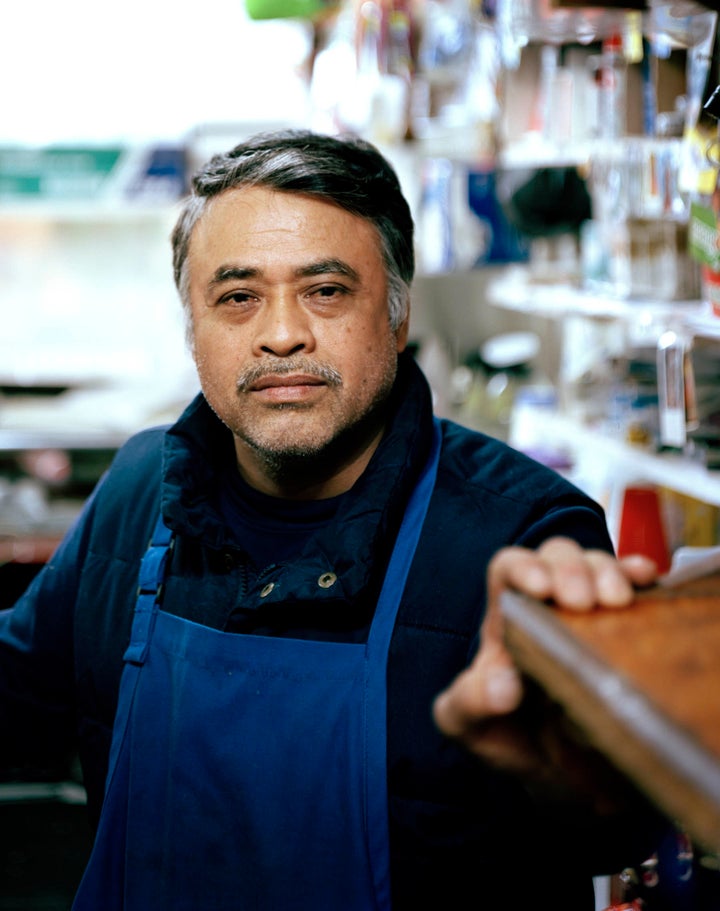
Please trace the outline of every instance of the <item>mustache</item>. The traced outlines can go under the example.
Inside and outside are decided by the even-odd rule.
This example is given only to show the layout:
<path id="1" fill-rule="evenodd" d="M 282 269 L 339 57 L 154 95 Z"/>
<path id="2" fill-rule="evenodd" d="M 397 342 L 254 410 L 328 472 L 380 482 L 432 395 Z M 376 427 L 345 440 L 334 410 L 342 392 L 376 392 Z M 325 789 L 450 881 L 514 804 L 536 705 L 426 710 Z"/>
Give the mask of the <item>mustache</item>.
<path id="1" fill-rule="evenodd" d="M 328 364 L 321 363 L 304 357 L 293 357 L 288 359 L 268 360 L 247 368 L 240 373 L 236 380 L 236 388 L 238 392 L 246 392 L 259 380 L 267 376 L 280 376 L 290 374 L 302 374 L 317 377 L 323 380 L 330 386 L 342 386 L 342 376 L 335 368 Z"/>

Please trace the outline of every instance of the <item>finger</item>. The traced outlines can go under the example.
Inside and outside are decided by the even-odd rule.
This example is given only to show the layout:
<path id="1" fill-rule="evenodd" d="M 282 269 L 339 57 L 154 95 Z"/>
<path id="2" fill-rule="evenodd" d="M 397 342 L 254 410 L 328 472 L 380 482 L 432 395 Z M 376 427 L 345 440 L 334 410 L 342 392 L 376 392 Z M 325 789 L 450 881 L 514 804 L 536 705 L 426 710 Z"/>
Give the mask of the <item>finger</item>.
<path id="1" fill-rule="evenodd" d="M 489 563 L 487 580 L 489 605 L 495 603 L 500 592 L 504 589 L 510 587 L 536 598 L 541 599 L 547 597 L 551 590 L 552 578 L 543 556 L 543 546 L 536 551 L 520 547 L 508 547 L 498 551 Z M 552 539 L 557 543 L 566 539 Z M 566 542 L 577 548 L 573 541 Z"/>
<path id="2" fill-rule="evenodd" d="M 610 553 L 600 550 L 584 550 L 574 541 L 563 538 L 552 538 L 539 547 L 537 553 L 544 562 L 551 579 L 551 596 L 556 605 L 562 608 L 575 611 L 587 611 L 597 606 L 611 608 L 627 607 L 634 599 L 636 586 L 650 584 L 658 574 L 653 562 L 639 555 L 619 561 Z"/>
<path id="3" fill-rule="evenodd" d="M 542 757 L 538 754 L 535 743 L 522 726 L 516 721 L 514 713 L 489 722 L 470 728 L 459 739 L 464 747 L 489 764 L 507 773 L 522 775 L 525 780 L 530 776 L 534 778 L 538 777 L 543 766 Z"/>
<path id="4" fill-rule="evenodd" d="M 584 590 L 581 596 L 578 588 L 568 590 L 566 576 L 570 570 L 563 567 L 558 570 L 557 593 L 557 603 L 563 607 L 576 610 L 586 610 L 595 606 L 607 608 L 619 608 L 627 606 L 633 601 L 635 594 L 634 584 L 623 566 L 612 554 L 598 550 L 587 550 L 584 555 Z M 574 567 L 573 572 L 579 571 Z"/>
<path id="5" fill-rule="evenodd" d="M 492 644 L 479 652 L 472 664 L 456 678 L 450 686 L 436 697 L 433 706 L 433 716 L 438 728 L 451 737 L 465 739 L 472 736 L 478 725 L 491 718 L 514 711 L 522 701 L 523 690 L 519 673 L 512 663 L 508 653 Z"/>
<path id="6" fill-rule="evenodd" d="M 542 601 L 549 596 L 552 590 L 552 575 L 538 553 L 521 547 L 508 547 L 497 552 L 488 565 L 487 578 L 487 606 L 482 632 L 483 642 L 503 642 L 503 626 L 500 597 L 504 589 L 511 588 Z"/>
<path id="7" fill-rule="evenodd" d="M 433 715 L 439 728 L 449 736 L 466 740 L 471 736 L 475 727 L 485 719 L 514 711 L 522 700 L 522 685 L 520 676 L 504 643 L 504 627 L 500 604 L 500 594 L 506 587 L 516 587 L 542 599 L 549 590 L 551 578 L 534 553 L 523 548 L 511 547 L 498 551 L 489 563 L 487 576 L 487 607 L 480 634 L 480 647 L 471 665 L 456 677 L 452 684 L 434 700 Z"/>
<path id="8" fill-rule="evenodd" d="M 554 599 L 557 605 L 570 610 L 585 611 L 597 606 L 607 608 L 621 608 L 630 605 L 635 597 L 637 588 L 649 585 L 657 579 L 657 568 L 653 561 L 639 555 L 617 560 L 612 554 L 598 550 L 582 551 L 570 542 L 570 546 L 555 544 L 543 555 L 549 560 L 553 581 Z"/>
<path id="9" fill-rule="evenodd" d="M 599 606 L 607 608 L 620 608 L 628 606 L 634 601 L 638 588 L 646 587 L 657 579 L 657 567 L 653 560 L 639 555 L 617 560 L 609 554 L 598 551 L 589 551 L 586 556 L 595 576 L 596 600 Z"/>
<path id="10" fill-rule="evenodd" d="M 659 576 L 658 567 L 654 560 L 643 555 L 637 554 L 627 556 L 620 559 L 620 562 L 627 577 L 636 587 L 646 587 L 656 582 Z"/>
<path id="11" fill-rule="evenodd" d="M 602 565 L 602 556 L 607 556 L 611 562 L 613 558 L 598 551 L 594 552 L 586 551 L 576 542 L 568 538 L 556 537 L 543 543 L 536 552 L 538 557 L 543 563 L 550 579 L 549 590 L 546 597 L 551 598 L 559 607 L 579 611 L 586 611 L 595 606 L 597 599 L 596 575 L 598 565 Z M 594 560 L 589 559 L 592 552 L 596 556 Z"/>

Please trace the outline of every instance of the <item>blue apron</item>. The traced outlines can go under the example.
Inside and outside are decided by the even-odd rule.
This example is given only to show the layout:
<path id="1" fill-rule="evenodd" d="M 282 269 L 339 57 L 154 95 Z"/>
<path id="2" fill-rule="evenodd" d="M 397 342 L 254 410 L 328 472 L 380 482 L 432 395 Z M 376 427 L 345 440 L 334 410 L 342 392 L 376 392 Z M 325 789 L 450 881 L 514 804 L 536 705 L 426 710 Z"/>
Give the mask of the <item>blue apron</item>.
<path id="1" fill-rule="evenodd" d="M 138 598 L 120 688 L 104 803 L 93 850 L 72 911 L 252 911 L 382 911 L 390 908 L 390 882 L 386 758 L 386 674 L 389 645 L 401 596 L 435 481 L 441 436 L 436 420 L 432 453 L 407 507 L 382 588 L 368 640 L 365 644 L 298 640 L 228 633 L 212 629 L 159 610 L 158 591 L 163 579 L 171 535 L 160 519 L 141 567 Z"/>

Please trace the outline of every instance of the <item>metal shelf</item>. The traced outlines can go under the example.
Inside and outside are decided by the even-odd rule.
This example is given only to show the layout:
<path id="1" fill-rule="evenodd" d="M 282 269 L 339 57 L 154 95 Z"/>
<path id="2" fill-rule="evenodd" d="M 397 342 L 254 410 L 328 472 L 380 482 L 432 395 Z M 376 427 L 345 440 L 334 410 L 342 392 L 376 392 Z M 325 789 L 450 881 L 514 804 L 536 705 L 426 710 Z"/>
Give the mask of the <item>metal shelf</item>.
<path id="1" fill-rule="evenodd" d="M 631 326 L 643 323 L 657 334 L 667 328 L 684 329 L 698 337 L 720 339 L 720 319 L 709 315 L 707 305 L 699 301 L 673 302 L 623 300 L 585 292 L 567 285 L 534 285 L 523 279 L 527 270 L 512 269 L 488 286 L 487 299 L 497 307 L 556 320 L 560 326 L 571 315 L 606 321 L 623 321 Z M 640 480 L 669 488 L 704 502 L 720 506 L 720 472 L 713 472 L 682 454 L 659 453 L 629 444 L 587 424 L 582 419 L 568 412 L 549 413 L 544 409 L 535 416 L 538 423 L 536 435 L 568 450 L 578 459 L 592 459 L 597 466 L 611 466 L 617 481 L 626 483 Z M 523 420 L 536 420 L 524 412 Z"/>
<path id="2" fill-rule="evenodd" d="M 634 446 L 596 430 L 570 416 L 562 414 L 550 414 L 545 409 L 536 416 L 545 439 L 552 439 L 554 445 L 561 445 L 578 454 L 591 454 L 594 461 L 612 467 L 617 481 L 628 483 L 643 481 L 671 489 L 706 503 L 720 506 L 720 472 L 713 472 L 684 456 L 672 453 L 657 453 Z"/>
<path id="3" fill-rule="evenodd" d="M 56 430 L 43 428 L 24 430 L 0 429 L 0 452 L 13 452 L 52 449 L 73 450 L 117 450 L 128 438 L 130 431 L 125 432 L 87 429 L 75 430 Z"/>
<path id="4" fill-rule="evenodd" d="M 517 49 L 531 42 L 558 44 L 580 43 L 585 45 L 602 40 L 626 29 L 631 17 L 640 17 L 642 31 L 647 37 L 659 39 L 677 48 L 691 48 L 707 39 L 709 26 L 715 13 L 705 5 L 693 0 L 650 0 L 647 10 L 609 9 L 588 5 L 576 8 L 553 7 L 545 0 L 501 0 L 497 17 L 497 29 L 507 49 L 514 45 Z"/>
<path id="5" fill-rule="evenodd" d="M 704 334 L 714 329 L 705 304 L 698 300 L 685 301 L 649 299 L 645 300 L 615 297 L 609 294 L 586 291 L 566 283 L 533 282 L 526 267 L 511 267 L 499 279 L 488 285 L 487 292 L 488 299 L 494 306 L 541 316 L 560 319 L 569 315 L 575 315 L 603 319 L 639 320 L 644 319 L 672 319 L 673 323 L 681 322 L 689 327 L 693 327 L 698 334 Z"/>
<path id="6" fill-rule="evenodd" d="M 103 223 L 172 222 L 178 215 L 180 203 L 160 202 L 156 205 L 145 201 L 135 202 L 112 198 L 91 200 L 66 200 L 32 199 L 24 200 L 0 198 L 0 222 L 65 222 L 86 224 Z"/>

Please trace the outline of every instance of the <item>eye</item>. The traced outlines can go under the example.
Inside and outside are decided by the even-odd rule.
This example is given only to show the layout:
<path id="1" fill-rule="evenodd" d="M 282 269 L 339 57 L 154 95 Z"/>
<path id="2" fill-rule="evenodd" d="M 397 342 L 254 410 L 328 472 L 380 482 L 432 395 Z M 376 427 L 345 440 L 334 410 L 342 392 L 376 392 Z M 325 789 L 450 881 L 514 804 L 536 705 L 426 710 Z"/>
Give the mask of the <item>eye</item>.
<path id="1" fill-rule="evenodd" d="M 342 286 L 334 284 L 326 284 L 316 287 L 310 290 L 308 295 L 323 303 L 338 301 L 349 293 L 348 289 Z"/>
<path id="2" fill-rule="evenodd" d="M 235 290 L 222 296 L 218 301 L 218 305 L 224 305 L 241 309 L 249 307 L 257 298 L 249 292 L 240 290 Z"/>

